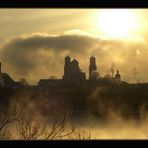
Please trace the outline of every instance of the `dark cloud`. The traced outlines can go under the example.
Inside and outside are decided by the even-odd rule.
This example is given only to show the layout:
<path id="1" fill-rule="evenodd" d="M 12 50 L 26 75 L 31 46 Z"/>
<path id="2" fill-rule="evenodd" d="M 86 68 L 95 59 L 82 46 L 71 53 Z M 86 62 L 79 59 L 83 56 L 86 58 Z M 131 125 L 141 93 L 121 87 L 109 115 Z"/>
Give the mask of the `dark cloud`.
<path id="1" fill-rule="evenodd" d="M 57 73 L 61 72 L 62 69 L 61 65 L 63 61 L 63 59 L 66 54 L 79 55 L 85 55 L 89 49 L 91 49 L 93 45 L 100 41 L 98 39 L 86 36 L 78 35 L 63 35 L 59 36 L 41 35 L 31 35 L 33 36 L 23 37 L 18 37 L 14 39 L 10 40 L 10 42 L 5 45 L 1 51 L 2 59 L 3 62 L 11 68 L 12 69 L 8 71 L 14 71 L 11 73 L 15 73 L 15 75 L 19 75 L 21 77 L 29 76 L 33 76 L 33 73 L 35 73 L 34 78 L 39 75 L 44 77 L 44 73 L 46 76 L 52 73 L 52 71 L 56 73 L 56 70 L 57 70 Z M 61 69 L 60 71 L 56 69 Z"/>
<path id="2" fill-rule="evenodd" d="M 20 50 L 37 50 L 43 48 L 41 49 L 49 50 L 53 49 L 59 51 L 57 52 L 61 52 L 64 50 L 70 50 L 74 52 L 84 52 L 85 49 L 89 47 L 89 48 L 95 43 L 100 41 L 95 38 L 89 37 L 88 36 L 74 35 L 68 35 L 54 36 L 34 35 L 29 37 L 23 38 L 19 37 L 12 40 L 11 41 L 8 45 L 5 46 L 5 48 L 16 48 Z"/>
<path id="3" fill-rule="evenodd" d="M 25 77 L 32 81 L 36 80 L 37 82 L 41 78 L 47 78 L 53 75 L 57 75 L 55 76 L 61 77 L 63 73 L 64 59 L 65 55 L 69 55 L 73 58 L 77 58 L 83 71 L 88 72 L 89 57 L 93 55 L 97 57 L 97 63 L 99 72 L 103 75 L 108 71 L 110 71 L 111 64 L 115 62 L 115 67 L 121 69 L 124 77 L 129 80 L 129 73 L 130 71 L 132 76 L 132 68 L 135 67 L 141 71 L 146 68 L 146 65 L 148 61 L 146 58 L 147 52 L 146 48 L 148 43 L 140 44 L 136 42 L 132 43 L 119 40 L 106 40 L 100 39 L 90 36 L 78 34 L 74 34 L 68 35 L 67 34 L 54 36 L 41 34 L 37 34 L 29 36 L 22 37 L 18 37 L 7 42 L 0 51 L 1 59 L 4 64 L 5 70 L 9 73 L 16 79 L 20 78 Z M 147 77 L 144 76 L 146 81 Z M 139 66 L 142 65 L 142 68 Z"/>

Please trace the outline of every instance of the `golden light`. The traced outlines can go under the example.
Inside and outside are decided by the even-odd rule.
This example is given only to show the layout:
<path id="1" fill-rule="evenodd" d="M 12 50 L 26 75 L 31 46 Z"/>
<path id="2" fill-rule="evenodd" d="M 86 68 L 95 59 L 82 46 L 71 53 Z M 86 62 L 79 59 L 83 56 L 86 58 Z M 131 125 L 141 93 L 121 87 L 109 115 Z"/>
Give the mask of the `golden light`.
<path id="1" fill-rule="evenodd" d="M 118 38 L 128 38 L 135 30 L 136 32 L 137 23 L 135 19 L 135 15 L 133 11 L 132 10 L 122 9 L 111 9 L 105 10 L 106 9 L 102 10 L 98 13 L 96 13 L 96 15 L 94 19 L 96 20 L 96 29 L 100 29 L 99 30 L 105 37 Z"/>

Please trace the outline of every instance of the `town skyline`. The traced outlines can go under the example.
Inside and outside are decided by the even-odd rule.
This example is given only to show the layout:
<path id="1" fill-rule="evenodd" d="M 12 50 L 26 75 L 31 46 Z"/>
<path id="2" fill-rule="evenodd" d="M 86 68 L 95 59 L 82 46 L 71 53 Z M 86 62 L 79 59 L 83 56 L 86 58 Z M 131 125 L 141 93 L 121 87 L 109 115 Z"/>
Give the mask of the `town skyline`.
<path id="1" fill-rule="evenodd" d="M 57 82 L 63 84 L 63 81 L 78 83 L 82 82 L 82 86 L 83 84 L 84 86 L 83 82 L 87 81 L 88 80 L 96 83 L 97 82 L 100 86 L 100 80 L 102 80 L 103 84 L 107 79 L 107 81 L 111 81 L 122 85 L 123 81 L 121 81 L 121 76 L 118 69 L 115 74 L 115 72 L 114 66 L 111 69 L 111 74 L 113 75 L 109 75 L 101 76 L 99 73 L 98 68 L 96 62 L 96 58 L 93 56 L 90 57 L 89 62 L 88 69 L 89 67 L 89 75 L 87 79 L 86 75 L 87 73 L 83 71 L 79 64 L 79 63 L 75 58 L 73 59 L 72 60 L 70 56 L 67 56 L 63 59 L 65 59 L 63 70 L 63 74 L 62 78 L 58 78 L 55 76 L 53 76 L 53 75 L 46 79 L 40 78 L 35 86 L 40 86 L 40 84 L 43 80 L 43 86 L 45 85 L 49 85 L 51 81 L 52 83 L 54 82 L 57 86 Z M 26 78 L 22 78 L 18 81 L 14 80 L 9 74 L 10 73 L 4 72 L 2 70 L 2 63 L 0 63 L 0 87 L 10 87 L 15 88 L 25 86 L 25 87 L 31 85 L 27 79 Z M 58 80 L 62 80 L 61 82 Z M 126 83 L 128 82 L 123 82 Z"/>
<path id="2" fill-rule="evenodd" d="M 50 9 L 28 9 L 30 10 L 22 9 L 0 9 L 0 15 L 1 19 L 0 24 L 0 62 L 3 63 L 3 71 L 7 72 L 17 81 L 22 78 L 26 78 L 30 83 L 35 84 L 41 78 L 48 78 L 52 75 L 62 79 L 64 58 L 67 54 L 78 60 L 80 65 L 86 73 L 86 77 L 89 78 L 88 60 L 90 56 L 95 56 L 97 65 L 98 65 L 101 77 L 103 76 L 111 74 L 111 68 L 119 69 L 122 74 L 122 79 L 131 83 L 142 82 L 148 82 L 147 68 L 148 62 L 147 57 L 148 53 L 147 30 L 148 32 L 147 24 L 148 10 L 140 9 L 77 9 L 61 9 Z"/>

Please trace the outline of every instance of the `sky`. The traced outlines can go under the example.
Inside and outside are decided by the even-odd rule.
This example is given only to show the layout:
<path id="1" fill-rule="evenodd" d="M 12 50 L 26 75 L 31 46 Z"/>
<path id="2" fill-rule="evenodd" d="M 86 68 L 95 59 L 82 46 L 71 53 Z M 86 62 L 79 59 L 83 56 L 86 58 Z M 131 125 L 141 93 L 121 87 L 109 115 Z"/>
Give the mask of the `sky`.
<path id="1" fill-rule="evenodd" d="M 14 80 L 18 81 L 22 78 L 26 78 L 31 84 L 36 83 L 41 79 L 46 79 L 54 75 L 59 78 L 62 78 L 63 74 L 64 61 L 64 57 L 68 55 L 73 59 L 76 58 L 79 62 L 80 68 L 88 75 L 89 59 L 92 55 L 96 57 L 97 69 L 101 77 L 104 77 L 111 74 L 111 68 L 113 65 L 114 71 L 119 70 L 123 81 L 132 82 L 148 82 L 148 15 L 148 9 L 0 9 L 0 60 L 2 63 L 2 72 L 8 73 Z"/>

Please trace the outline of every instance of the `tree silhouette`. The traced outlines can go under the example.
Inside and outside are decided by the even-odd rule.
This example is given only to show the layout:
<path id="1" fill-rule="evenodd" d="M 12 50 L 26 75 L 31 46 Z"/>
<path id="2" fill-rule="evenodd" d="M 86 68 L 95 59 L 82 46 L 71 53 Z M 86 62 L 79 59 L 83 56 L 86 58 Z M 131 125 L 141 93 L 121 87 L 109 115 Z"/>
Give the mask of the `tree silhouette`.
<path id="1" fill-rule="evenodd" d="M 36 108 L 32 106 L 32 108 L 34 109 L 30 110 L 28 106 L 32 103 L 26 99 L 26 101 L 24 100 L 19 102 L 19 104 L 17 104 L 17 109 L 18 119 L 16 124 L 17 134 L 19 139 L 31 140 L 42 139 L 50 140 L 55 139 L 61 139 L 73 133 L 74 132 L 74 128 L 67 128 L 67 123 L 66 125 L 69 116 L 68 113 L 62 113 L 62 116 L 61 116 L 58 111 L 53 118 L 49 118 L 46 120 L 38 114 L 36 112 Z M 49 121 L 53 121 L 51 123 L 47 122 Z M 30 113 L 31 112 L 31 115 Z"/>
<path id="2" fill-rule="evenodd" d="M 77 140 L 90 140 L 92 138 L 90 132 L 85 131 L 87 130 L 82 130 L 76 129 L 72 134 L 68 136 L 70 139 Z"/>
<path id="3" fill-rule="evenodd" d="M 1 107 L 1 109 L 0 113 L 1 111 L 0 116 L 0 139 L 10 139 L 11 137 L 11 135 L 9 131 L 8 126 L 13 122 L 17 120 L 17 115 L 14 108 L 13 110 L 10 105 L 9 107 L 8 105 L 7 109 L 6 107 Z"/>

